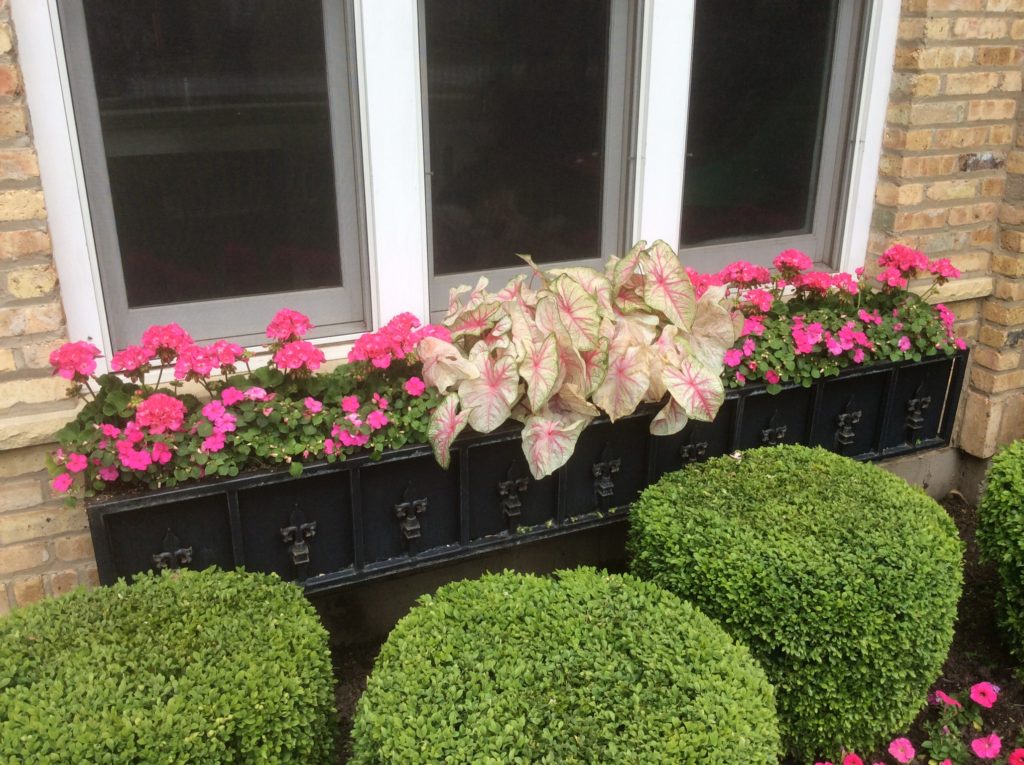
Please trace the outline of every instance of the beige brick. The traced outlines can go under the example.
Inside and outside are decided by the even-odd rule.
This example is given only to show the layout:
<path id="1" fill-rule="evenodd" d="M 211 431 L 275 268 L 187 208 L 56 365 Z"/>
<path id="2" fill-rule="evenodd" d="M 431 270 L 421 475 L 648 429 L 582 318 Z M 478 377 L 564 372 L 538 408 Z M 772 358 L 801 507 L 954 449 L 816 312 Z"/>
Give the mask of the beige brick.
<path id="1" fill-rule="evenodd" d="M 52 402 L 67 398 L 69 382 L 59 377 L 43 377 L 43 378 L 17 379 L 0 383 L 0 409 L 21 403 L 28 404 Z"/>
<path id="2" fill-rule="evenodd" d="M 933 144 L 937 148 L 961 148 L 982 146 L 988 142 L 990 127 L 960 127 L 939 129 L 934 132 Z"/>
<path id="3" fill-rule="evenodd" d="M 19 105 L 0 107 L 0 138 L 9 139 L 17 136 L 24 135 L 27 131 L 27 118 L 25 108 Z"/>
<path id="4" fill-rule="evenodd" d="M 971 374 L 972 385 L 983 393 L 1000 393 L 1024 387 L 1024 369 L 1005 372 L 995 372 L 976 365 Z"/>
<path id="5" fill-rule="evenodd" d="M 38 230 L 17 230 L 13 231 L 0 232 L 0 260 L 10 260 L 33 254 L 49 252 L 51 245 L 49 236 L 47 232 Z"/>
<path id="6" fill-rule="evenodd" d="M 982 10 L 985 6 L 985 0 L 904 0 L 904 11 L 917 12 L 930 12 L 934 13 L 952 11 L 973 11 Z"/>
<path id="7" fill-rule="evenodd" d="M 1000 74 L 995 72 L 966 72 L 964 73 L 951 73 L 946 76 L 945 93 L 952 95 L 979 94 L 987 93 L 997 88 L 1002 80 Z"/>
<path id="8" fill-rule="evenodd" d="M 1000 18 L 976 17 L 960 17 L 955 20 L 952 30 L 952 37 L 960 39 L 982 39 L 993 40 L 1007 36 L 1009 27 L 1008 20 Z"/>
<path id="9" fill-rule="evenodd" d="M 991 253 L 983 250 L 976 250 L 951 253 L 948 257 L 951 261 L 961 272 L 966 273 L 977 271 L 987 271 L 991 260 Z"/>
<path id="10" fill-rule="evenodd" d="M 889 126 L 887 126 L 883 133 L 883 148 L 898 150 L 906 148 L 907 131 Z"/>
<path id="11" fill-rule="evenodd" d="M 14 355 L 12 350 L 7 348 L 0 348 L 0 373 L 6 373 L 15 371 L 16 365 Z"/>
<path id="12" fill-rule="evenodd" d="M 994 202 L 952 207 L 948 210 L 948 223 L 952 226 L 966 225 L 984 221 L 994 221 L 998 214 L 998 205 Z"/>
<path id="13" fill-rule="evenodd" d="M 898 39 L 911 41 L 923 38 L 925 34 L 925 29 L 928 19 L 924 18 L 905 18 L 900 20 L 898 27 Z M 948 35 L 948 21 L 947 23 L 947 37 Z"/>
<path id="14" fill-rule="evenodd" d="M 897 203 L 899 187 L 888 181 L 880 180 L 876 186 L 875 199 L 878 204 L 889 206 L 895 206 Z"/>
<path id="15" fill-rule="evenodd" d="M 0 55 L 6 54 L 10 52 L 12 48 L 12 34 L 9 24 L 3 23 L 5 24 L 0 24 Z"/>
<path id="16" fill-rule="evenodd" d="M 62 503 L 47 509 L 0 515 L 0 544 L 9 544 L 39 539 L 57 534 L 68 534 L 81 531 L 87 528 L 87 521 L 85 515 L 76 509 L 67 508 Z M 57 555 L 65 560 L 70 559 L 62 556 L 58 539 Z M 78 537 L 68 537 L 73 539 Z"/>
<path id="17" fill-rule="evenodd" d="M 932 102 L 916 103 L 911 105 L 908 124 L 917 125 L 924 125 L 940 123 L 961 123 L 969 112 L 967 101 L 952 101 L 950 102 Z M 974 120 L 987 119 L 994 119 L 994 117 L 967 117 Z M 976 102 L 972 101 L 972 110 Z"/>
<path id="18" fill-rule="evenodd" d="M 1024 281 L 1008 279 L 998 277 L 994 279 L 993 296 L 1004 300 L 1015 301 L 1024 301 Z"/>
<path id="19" fill-rule="evenodd" d="M 35 219 L 43 219 L 45 215 L 45 204 L 42 191 L 35 189 L 15 189 L 17 190 L 0 191 L 0 220 L 11 221 Z"/>
<path id="20" fill-rule="evenodd" d="M 948 306 L 960 320 L 970 320 L 976 318 L 980 312 L 980 300 L 970 300 L 953 303 Z"/>
<path id="21" fill-rule="evenodd" d="M 1001 223 L 1008 225 L 1019 225 L 1024 224 L 1024 204 L 1013 204 L 1008 202 L 1004 202 L 1000 209 L 999 219 Z"/>
<path id="22" fill-rule="evenodd" d="M 991 397 L 983 395 L 977 391 L 969 389 L 965 398 L 960 421 L 959 446 L 974 456 L 987 459 L 995 453 L 1001 421 L 1000 410 L 995 407 Z"/>
<path id="23" fill-rule="evenodd" d="M 10 337 L 54 331 L 61 328 L 63 324 L 63 314 L 59 303 L 45 303 L 47 304 L 14 307 L 0 308 L 0 337 Z"/>
<path id="24" fill-rule="evenodd" d="M 48 573 L 43 576 L 51 596 L 61 596 L 75 589 L 78 585 L 78 572 L 69 569 L 52 573 Z"/>
<path id="25" fill-rule="evenodd" d="M 1011 24 L 1010 35 L 1012 39 L 1019 40 L 1024 39 L 1024 19 L 1017 19 Z"/>
<path id="26" fill-rule="evenodd" d="M 929 302 L 934 303 L 942 302 L 948 304 L 959 301 L 985 297 L 991 294 L 993 281 L 991 276 L 980 276 L 971 278 L 963 278 L 951 281 L 937 288 L 929 298 Z"/>
<path id="27" fill-rule="evenodd" d="M 7 478 L 15 478 L 36 473 L 41 480 L 46 474 L 39 472 L 44 469 L 46 455 L 57 445 L 53 444 L 14 449 L 0 450 L 0 479 Z"/>
<path id="28" fill-rule="evenodd" d="M 927 187 L 925 194 L 929 200 L 941 201 L 972 198 L 978 194 L 978 183 L 973 180 L 955 180 L 953 181 L 942 181 L 931 184 Z"/>
<path id="29" fill-rule="evenodd" d="M 26 509 L 39 504 L 43 501 L 42 485 L 38 477 L 29 479 L 11 480 L 0 482 L 0 513 Z M 28 514 L 23 513 L 16 516 L 0 516 L 0 545 L 22 540 L 28 537 L 13 538 L 9 535 L 29 521 Z"/>
<path id="30" fill-rule="evenodd" d="M 1022 73 L 1016 70 L 1015 71 L 1003 72 L 1001 75 L 1001 81 L 998 89 L 1005 92 L 1018 92 L 1022 90 Z"/>
<path id="31" fill-rule="evenodd" d="M 1016 99 L 980 99 L 970 101 L 968 105 L 967 118 L 970 121 L 995 120 L 1003 120 L 1012 119 L 1016 113 Z"/>
<path id="32" fill-rule="evenodd" d="M 888 169 L 887 175 L 906 178 L 918 178 L 951 175 L 958 171 L 959 155 L 934 155 L 919 157 L 893 157 L 886 169 L 884 161 L 882 165 L 883 170 Z"/>
<path id="33" fill-rule="evenodd" d="M 50 369 L 49 360 L 50 354 L 65 342 L 64 338 L 59 337 L 48 340 L 22 346 L 21 351 L 24 363 L 24 367 L 30 369 Z"/>
<path id="34" fill-rule="evenodd" d="M 35 151 L 30 148 L 13 148 L 0 150 L 0 179 L 7 180 L 24 180 L 39 177 L 39 169 Z"/>
<path id="35" fill-rule="evenodd" d="M 904 48 L 897 48 L 896 65 L 899 68 L 921 70 L 957 68 L 969 66 L 974 63 L 975 53 L 974 48 L 965 46 L 950 47 Z M 991 58 L 1007 58 L 1012 59 L 1012 55 L 1000 49 L 1000 54 L 992 53 L 986 54 Z M 1007 66 L 1011 64 L 994 64 Z"/>
<path id="36" fill-rule="evenodd" d="M 986 197 L 995 197 L 1002 198 L 1005 190 L 1005 179 L 1001 177 L 992 177 L 983 179 L 980 185 L 981 196 Z"/>
<path id="37" fill-rule="evenodd" d="M 12 64 L 0 64 L 0 96 L 13 96 L 18 95 L 21 91 L 20 77 L 17 67 Z"/>
<path id="38" fill-rule="evenodd" d="M 993 12 L 1019 12 L 1024 11 L 1024 0 L 987 0 L 986 9 Z"/>
<path id="39" fill-rule="evenodd" d="M 55 441 L 55 433 L 74 418 L 83 405 L 80 399 L 68 399 L 42 412 L 35 411 L 27 413 L 13 413 L 0 417 L 0 442 L 8 449 L 17 449 L 45 444 L 50 445 Z"/>
<path id="40" fill-rule="evenodd" d="M 1014 46 L 979 46 L 974 54 L 973 58 L 976 63 L 981 66 L 1013 66 L 1018 65 L 1021 61 L 1022 52 L 1020 47 Z"/>
<path id="41" fill-rule="evenodd" d="M 94 587 L 99 586 L 99 579 L 97 566 L 94 564 L 88 564 L 79 570 L 79 578 L 81 583 L 87 587 Z"/>
<path id="42" fill-rule="evenodd" d="M 970 342 L 977 339 L 979 331 L 981 327 L 981 323 L 976 320 L 971 320 L 967 321 L 957 321 L 954 325 L 954 331 L 957 336 L 968 342 Z"/>
<path id="43" fill-rule="evenodd" d="M 7 590 L 1 582 L 0 584 L 0 617 L 4 616 L 10 613 L 11 605 L 7 594 Z"/>
<path id="44" fill-rule="evenodd" d="M 1016 350 L 1003 350 L 990 348 L 980 344 L 973 351 L 974 362 L 988 369 L 995 371 L 1004 371 L 1017 368 L 1020 364 L 1022 356 L 1021 352 Z"/>
<path id="45" fill-rule="evenodd" d="M 1007 153 L 1006 168 L 1007 172 L 1017 174 L 1024 174 L 1024 150 L 1014 150 Z"/>
<path id="46" fill-rule="evenodd" d="M 995 348 L 1002 348 L 1008 346 L 1010 335 L 1010 330 L 1005 327 L 999 327 L 992 325 L 986 324 L 981 327 L 979 334 L 979 338 L 980 342 L 987 346 Z"/>
<path id="47" fill-rule="evenodd" d="M 1009 302 L 1001 300 L 997 301 L 988 301 L 983 305 L 982 315 L 987 320 L 1000 325 L 1017 327 L 1024 324 L 1024 303 Z"/>
<path id="48" fill-rule="evenodd" d="M 44 543 L 36 541 L 0 548 L 0 575 L 27 571 L 42 565 L 48 561 L 50 556 Z"/>
<path id="49" fill-rule="evenodd" d="M 91 536 L 87 533 L 64 537 L 54 541 L 54 552 L 59 560 L 70 562 L 94 559 L 94 554 Z"/>
<path id="50" fill-rule="evenodd" d="M 1012 230 L 1004 230 L 1001 235 L 1000 242 L 1003 248 L 1015 253 L 1019 253 L 1024 252 L 1024 236 L 1021 232 Z M 1015 277 L 1020 275 L 1021 267 L 1021 260 L 1019 257 L 1013 258 L 1013 263 L 1005 262 L 999 255 L 993 262 L 993 269 L 1002 274 Z M 1003 268 L 1012 269 L 1004 272 Z"/>
<path id="51" fill-rule="evenodd" d="M 890 102 L 887 108 L 887 122 L 897 125 L 909 125 L 911 104 L 907 103 Z M 898 135 L 894 137 L 891 134 L 886 140 L 898 147 L 902 147 L 902 137 Z"/>
<path id="52" fill-rule="evenodd" d="M 946 220 L 947 212 L 945 208 L 940 208 L 908 212 L 900 212 L 896 214 L 894 222 L 893 231 L 897 233 L 910 230 L 934 228 L 942 227 Z"/>
<path id="53" fill-rule="evenodd" d="M 927 129 L 919 129 L 906 131 L 904 144 L 904 148 L 910 151 L 920 151 L 929 149 L 932 144 L 934 131 Z"/>
<path id="54" fill-rule="evenodd" d="M 1010 125 L 992 125 L 990 129 L 988 142 L 997 145 L 1011 144 L 1013 141 L 1013 127 Z"/>
<path id="55" fill-rule="evenodd" d="M 25 606 L 42 600 L 45 596 L 43 577 L 38 575 L 29 577 L 20 578 L 12 582 L 12 588 L 15 599 L 19 606 Z"/>
<path id="56" fill-rule="evenodd" d="M 969 234 L 969 244 L 972 246 L 986 246 L 990 247 L 995 241 L 996 225 L 994 223 L 971 230 Z"/>
<path id="57" fill-rule="evenodd" d="M 29 299 L 42 296 L 52 292 L 57 282 L 57 275 L 55 269 L 49 265 L 39 265 L 13 271 L 7 274 L 7 290 L 14 298 L 23 299 Z"/>

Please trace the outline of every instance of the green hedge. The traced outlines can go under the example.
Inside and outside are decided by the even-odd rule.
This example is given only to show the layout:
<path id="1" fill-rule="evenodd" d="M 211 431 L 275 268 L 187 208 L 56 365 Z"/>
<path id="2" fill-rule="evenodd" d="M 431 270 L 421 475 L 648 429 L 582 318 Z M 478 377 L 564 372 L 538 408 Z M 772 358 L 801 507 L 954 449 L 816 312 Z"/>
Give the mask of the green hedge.
<path id="1" fill-rule="evenodd" d="M 1001 623 L 1005 631 L 1008 646 L 1019 660 L 1024 661 L 1024 441 L 1016 441 L 1008 446 L 993 458 L 987 477 L 987 484 L 980 504 L 977 540 L 984 558 L 995 563 L 1002 583 L 997 603 Z"/>
<path id="2" fill-rule="evenodd" d="M 794 445 L 744 451 L 741 458 L 723 457 L 668 475 L 644 492 L 631 512 L 630 548 L 633 571 L 695 604 L 757 657 L 776 689 L 784 747 L 797 758 L 833 755 L 842 748 L 869 749 L 913 720 L 947 656 L 962 585 L 962 546 L 953 523 L 941 507 L 917 489 L 881 469 L 821 450 Z"/>
<path id="3" fill-rule="evenodd" d="M 433 597 L 425 597 L 395 628 L 382 649 L 357 710 L 353 730 L 354 764 L 428 765 L 573 764 L 715 763 L 719 765 L 757 765 L 778 762 L 779 741 L 772 689 L 751 656 L 697 610 L 668 593 L 633 578 L 583 569 L 559 572 L 551 578 L 505 573 L 443 586 Z"/>
<path id="4" fill-rule="evenodd" d="M 135 584 L 85 590 L 19 610 L 0 620 L 0 762 L 67 765 L 149 763 L 204 765 L 264 763 L 315 765 L 331 762 L 335 732 L 332 668 L 324 629 L 300 589 L 273 576 L 208 571 L 137 577 Z"/>

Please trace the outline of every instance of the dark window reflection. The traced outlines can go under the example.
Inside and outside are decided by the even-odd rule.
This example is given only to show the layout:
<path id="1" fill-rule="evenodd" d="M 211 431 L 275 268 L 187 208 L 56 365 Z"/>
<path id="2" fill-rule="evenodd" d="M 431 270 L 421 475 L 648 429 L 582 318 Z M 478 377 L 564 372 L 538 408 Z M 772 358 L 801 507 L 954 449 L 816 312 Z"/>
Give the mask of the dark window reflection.
<path id="1" fill-rule="evenodd" d="M 321 2 L 314 0 L 87 0 L 84 4 L 103 135 L 129 306 L 139 306 L 341 285 L 341 277 Z"/>
<path id="2" fill-rule="evenodd" d="M 600 253 L 600 241 L 610 0 L 425 0 L 434 273 L 443 274 L 517 266 L 515 253 L 526 252 L 541 261 L 593 258 Z"/>
<path id="3" fill-rule="evenodd" d="M 696 10 L 681 240 L 686 246 L 726 239 L 748 239 L 810 230 L 817 184 L 819 157 L 831 63 L 837 0 L 698 0 Z"/>

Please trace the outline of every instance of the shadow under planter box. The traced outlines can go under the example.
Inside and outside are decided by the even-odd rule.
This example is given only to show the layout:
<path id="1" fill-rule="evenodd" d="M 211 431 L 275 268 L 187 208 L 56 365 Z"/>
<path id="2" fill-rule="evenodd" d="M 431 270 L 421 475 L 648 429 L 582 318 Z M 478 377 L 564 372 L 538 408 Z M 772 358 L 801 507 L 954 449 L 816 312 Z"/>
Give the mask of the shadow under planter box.
<path id="1" fill-rule="evenodd" d="M 693 422 L 673 436 L 651 436 L 648 425 L 659 407 L 648 405 L 614 423 L 600 418 L 583 431 L 569 463 L 544 480 L 533 480 L 522 452 L 519 427 L 507 425 L 488 435 L 466 433 L 454 442 L 450 469 L 439 468 L 428 446 L 392 450 L 376 462 L 366 457 L 309 465 L 297 479 L 284 470 L 260 471 L 163 490 L 89 500 L 88 513 L 101 581 L 105 584 L 150 569 L 217 566 L 271 572 L 303 584 L 309 594 L 330 591 L 353 583 L 414 570 L 623 520 L 629 505 L 645 487 L 666 473 L 697 461 L 743 449 L 787 443 L 815 445 L 865 461 L 948 444 L 966 369 L 967 351 L 953 356 L 851 369 L 806 388 L 793 385 L 772 396 L 760 385 L 731 390 L 714 423 Z"/>

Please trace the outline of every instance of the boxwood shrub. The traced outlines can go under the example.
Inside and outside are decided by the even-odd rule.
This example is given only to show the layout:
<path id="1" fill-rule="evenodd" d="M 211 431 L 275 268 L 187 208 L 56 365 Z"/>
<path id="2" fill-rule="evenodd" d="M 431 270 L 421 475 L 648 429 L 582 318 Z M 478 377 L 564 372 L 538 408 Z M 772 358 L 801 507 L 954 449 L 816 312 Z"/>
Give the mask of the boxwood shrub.
<path id="1" fill-rule="evenodd" d="M 668 475 L 641 495 L 630 515 L 631 570 L 690 601 L 751 649 L 776 689 L 783 745 L 793 756 L 804 759 L 835 754 L 842 748 L 868 750 L 912 721 L 948 654 L 962 582 L 962 546 L 953 523 L 943 509 L 919 490 L 879 468 L 821 450 L 795 445 L 745 451 L 739 458 L 721 457 Z"/>
<path id="2" fill-rule="evenodd" d="M 738 645 L 699 611 L 670 594 L 632 577 L 581 569 L 543 577 L 506 572 L 444 586 L 433 596 L 425 597 L 401 620 L 384 644 L 357 709 L 353 729 L 353 763 L 403 765 L 580 764 L 715 763 L 719 765 L 776 764 L 780 745 L 772 689 L 746 649 Z"/>
<path id="3" fill-rule="evenodd" d="M 16 611 L 0 620 L 0 762 L 81 765 L 85 763 L 185 763 L 207 765 L 263 763 L 314 765 L 331 762 L 335 732 L 332 671 L 325 630 L 298 588 L 273 576 L 212 571 L 139 576 L 134 583 L 77 592 Z"/>
<path id="4" fill-rule="evenodd" d="M 1020 661 L 1024 661 L 1024 441 L 1015 441 L 994 457 L 987 475 L 986 487 L 980 504 L 977 537 L 982 556 L 996 565 L 1002 586 L 997 600 L 999 615 L 1008 646 Z"/>

